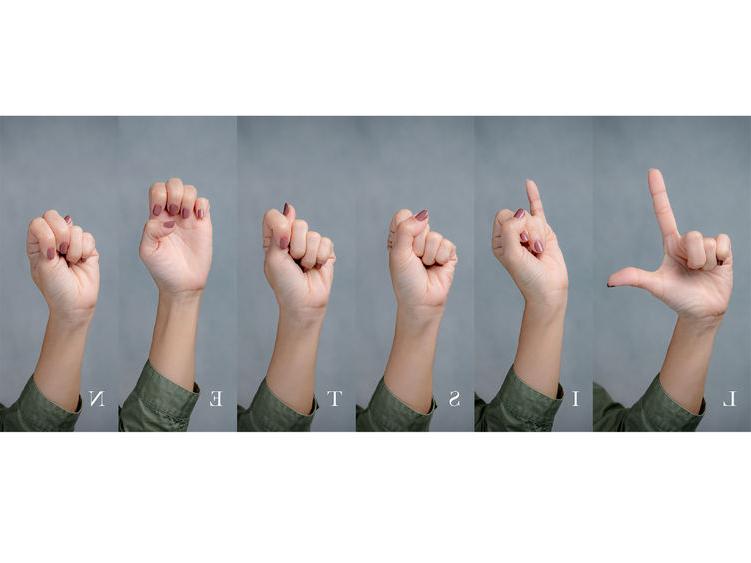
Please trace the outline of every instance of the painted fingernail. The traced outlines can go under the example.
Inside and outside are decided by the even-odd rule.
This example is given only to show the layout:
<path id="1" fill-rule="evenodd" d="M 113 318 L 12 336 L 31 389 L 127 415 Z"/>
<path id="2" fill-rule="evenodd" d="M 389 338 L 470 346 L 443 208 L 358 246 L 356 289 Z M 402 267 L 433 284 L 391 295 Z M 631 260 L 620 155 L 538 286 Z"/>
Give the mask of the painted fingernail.
<path id="1" fill-rule="evenodd" d="M 717 260 L 717 262 L 718 266 L 722 266 L 724 262 L 723 260 Z"/>
<path id="2" fill-rule="evenodd" d="M 428 209 L 424 209 L 418 213 L 414 216 L 416 220 L 421 221 L 425 220 L 428 216 Z"/>
<path id="3" fill-rule="evenodd" d="M 539 241 L 535 241 L 533 246 L 534 246 L 535 251 L 538 253 L 542 253 L 544 249 L 543 244 Z"/>
<path id="4" fill-rule="evenodd" d="M 183 208 L 181 212 L 182 214 L 183 219 L 187 219 L 188 218 L 190 214 L 190 210 L 186 208 Z"/>
<path id="5" fill-rule="evenodd" d="M 177 214 L 179 210 L 178 206 L 175 204 L 170 204 L 168 207 L 168 211 L 170 215 L 174 215 L 173 216 Z"/>
<path id="6" fill-rule="evenodd" d="M 288 215 L 289 211 L 289 204 L 286 202 L 285 201 L 283 208 L 283 215 L 286 216 Z"/>
<path id="7" fill-rule="evenodd" d="M 164 227 L 170 229 L 168 228 L 173 228 L 175 225 L 175 221 L 168 221 L 163 224 Z"/>
<path id="8" fill-rule="evenodd" d="M 287 249 L 289 245 L 289 241 L 288 237 L 285 236 L 280 239 L 280 247 L 282 250 L 286 250 Z"/>
<path id="9" fill-rule="evenodd" d="M 204 215 L 204 210 L 202 209 L 198 209 L 197 212 L 197 217 L 200 219 L 202 219 Z"/>
<path id="10" fill-rule="evenodd" d="M 608 282 L 607 281 L 606 286 L 609 288 L 611 288 L 615 286 L 613 285 Z"/>
<path id="11" fill-rule="evenodd" d="M 162 206 L 160 205 L 154 205 L 153 209 L 152 210 L 153 215 L 156 216 L 160 215 L 162 211 Z"/>
<path id="12" fill-rule="evenodd" d="M 529 238 L 526 232 L 523 231 L 520 235 L 520 238 L 521 242 L 525 243 L 529 241 Z"/>
<path id="13" fill-rule="evenodd" d="M 62 254 L 66 254 L 68 249 L 68 243 L 64 242 L 60 244 L 59 252 Z"/>
<path id="14" fill-rule="evenodd" d="M 50 261 L 51 260 L 55 257 L 55 250 L 52 248 L 48 248 L 47 253 L 47 257 Z"/>
<path id="15" fill-rule="evenodd" d="M 520 218 L 525 214 L 524 209 L 520 208 L 519 208 L 514 215 L 515 218 Z"/>
<path id="16" fill-rule="evenodd" d="M 70 215 L 66 215 L 64 218 L 64 219 L 67 224 L 71 224 L 72 223 L 72 219 Z"/>

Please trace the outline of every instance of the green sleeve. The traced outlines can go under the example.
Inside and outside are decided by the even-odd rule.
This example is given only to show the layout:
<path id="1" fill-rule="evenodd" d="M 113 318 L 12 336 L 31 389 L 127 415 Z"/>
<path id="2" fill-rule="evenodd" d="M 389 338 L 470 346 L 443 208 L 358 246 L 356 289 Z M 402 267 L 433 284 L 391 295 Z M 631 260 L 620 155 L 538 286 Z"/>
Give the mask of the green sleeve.
<path id="1" fill-rule="evenodd" d="M 627 408 L 621 404 L 613 400 L 603 387 L 595 383 L 593 389 L 593 431 L 695 431 L 703 416 L 706 408 L 706 404 L 703 398 L 699 414 L 695 415 L 674 402 L 663 389 L 660 383 L 658 373 L 644 394 L 631 408 Z"/>
<path id="2" fill-rule="evenodd" d="M 191 415 L 199 396 L 200 390 L 195 384 L 192 392 L 187 390 L 171 381 L 160 374 L 147 361 L 136 385 L 119 410 L 119 431 L 123 432 L 154 431 L 186 431 Z"/>
<path id="3" fill-rule="evenodd" d="M 300 413 L 289 407 L 273 394 L 267 385 L 265 378 L 261 383 L 253 399 L 249 408 L 245 409 L 237 405 L 237 431 L 242 432 L 261 432 L 265 431 L 276 432 L 292 431 L 303 432 L 309 432 L 315 413 L 318 409 L 318 404 L 314 396 L 310 414 Z"/>
<path id="4" fill-rule="evenodd" d="M 534 431 L 538 432 L 551 431 L 555 416 L 562 402 L 563 390 L 559 383 L 556 400 L 551 398 L 535 390 L 518 378 L 512 366 L 509 370 L 499 391 L 493 399 L 488 404 L 475 394 L 475 431 Z"/>
<path id="5" fill-rule="evenodd" d="M 32 376 L 28 381 L 17 401 L 9 407 L 0 406 L 0 430 L 5 431 L 57 432 L 72 431 L 81 413 L 82 403 L 79 395 L 78 404 L 75 412 L 70 412 L 49 401 L 40 391 L 36 385 Z"/>
<path id="6" fill-rule="evenodd" d="M 361 432 L 394 431 L 428 431 L 431 419 L 437 406 L 434 398 L 431 399 L 431 407 L 428 413 L 421 413 L 414 410 L 398 399 L 386 386 L 382 377 L 372 396 L 367 408 L 357 406 L 356 419 L 356 430 Z"/>

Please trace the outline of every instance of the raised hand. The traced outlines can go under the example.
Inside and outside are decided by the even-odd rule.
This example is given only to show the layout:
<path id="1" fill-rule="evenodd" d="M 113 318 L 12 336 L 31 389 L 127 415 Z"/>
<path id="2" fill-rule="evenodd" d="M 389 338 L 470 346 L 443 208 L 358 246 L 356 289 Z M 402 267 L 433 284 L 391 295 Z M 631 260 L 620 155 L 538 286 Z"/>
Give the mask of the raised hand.
<path id="1" fill-rule="evenodd" d="M 566 305 L 568 281 L 566 265 L 555 234 L 546 220 L 542 203 L 537 186 L 532 180 L 526 180 L 526 188 L 529 204 L 529 213 L 520 207 L 515 213 L 506 208 L 497 213 L 493 224 L 492 235 L 492 248 L 495 256 L 511 276 L 527 303 L 548 306 Z"/>
<path id="2" fill-rule="evenodd" d="M 662 301 L 683 318 L 701 320 L 719 320 L 727 310 L 733 283 L 731 242 L 727 235 L 721 234 L 716 237 L 705 237 L 695 230 L 680 235 L 669 201 L 663 177 L 659 170 L 651 169 L 648 174 L 648 183 L 658 224 L 662 234 L 664 257 L 657 271 L 648 271 L 633 267 L 624 268 L 612 274 L 607 282 L 609 287 L 630 286 L 643 288 Z"/>
<path id="3" fill-rule="evenodd" d="M 149 206 L 150 216 L 145 225 L 140 245 L 140 256 L 153 278 L 160 291 L 174 295 L 183 295 L 200 293 L 206 285 L 212 259 L 212 227 L 209 202 L 206 198 L 199 197 L 196 188 L 191 185 L 186 185 L 178 178 L 172 178 L 165 182 L 157 182 L 152 185 L 149 192 Z"/>
<path id="4" fill-rule="evenodd" d="M 309 229 L 307 222 L 296 218 L 296 210 L 291 204 L 285 203 L 283 212 L 273 209 L 267 211 L 263 219 L 263 245 L 265 252 L 264 273 L 275 294 L 278 304 L 284 313 L 322 315 L 327 305 L 333 281 L 335 257 L 333 242 L 327 237 L 323 237 L 317 232 Z"/>
<path id="5" fill-rule="evenodd" d="M 389 261 L 392 283 L 399 308 L 412 312 L 442 312 L 452 283 L 457 261 L 456 246 L 439 233 L 430 229 L 427 209 L 413 215 L 410 210 L 402 209 L 395 214 L 391 221 L 388 240 Z"/>
<path id="6" fill-rule="evenodd" d="M 62 217 L 56 210 L 48 210 L 43 216 L 33 219 L 29 225 L 27 237 L 27 255 L 29 260 L 32 279 L 43 295 L 49 307 L 50 314 L 67 321 L 89 321 L 93 315 L 98 296 L 99 282 L 99 256 L 96 249 L 94 237 L 79 226 L 74 224 L 70 216 Z"/>

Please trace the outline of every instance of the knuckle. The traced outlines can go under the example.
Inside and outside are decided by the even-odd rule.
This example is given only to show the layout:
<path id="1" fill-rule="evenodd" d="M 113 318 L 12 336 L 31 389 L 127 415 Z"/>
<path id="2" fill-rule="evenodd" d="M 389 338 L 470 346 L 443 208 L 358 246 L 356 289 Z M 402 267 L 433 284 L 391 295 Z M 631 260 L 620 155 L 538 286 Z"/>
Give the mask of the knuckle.
<path id="1" fill-rule="evenodd" d="M 296 229 L 300 229 L 307 230 L 308 228 L 308 223 L 304 220 L 300 219 L 296 219 L 293 224 Z"/>

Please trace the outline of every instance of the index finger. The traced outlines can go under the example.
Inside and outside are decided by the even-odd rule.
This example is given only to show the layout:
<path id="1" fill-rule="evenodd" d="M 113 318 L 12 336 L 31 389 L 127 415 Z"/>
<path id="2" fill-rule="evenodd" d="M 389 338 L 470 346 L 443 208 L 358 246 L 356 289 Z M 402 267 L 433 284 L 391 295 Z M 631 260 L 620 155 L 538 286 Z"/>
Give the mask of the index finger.
<path id="1" fill-rule="evenodd" d="M 544 211 L 538 188 L 536 184 L 532 179 L 526 179 L 526 190 L 530 208 L 531 215 L 540 217 L 545 219 Z"/>
<path id="2" fill-rule="evenodd" d="M 658 225 L 664 239 L 670 236 L 678 233 L 677 225 L 668 197 L 663 177 L 660 171 L 656 169 L 650 169 L 648 175 L 648 183 L 653 202 L 653 206 Z"/>

